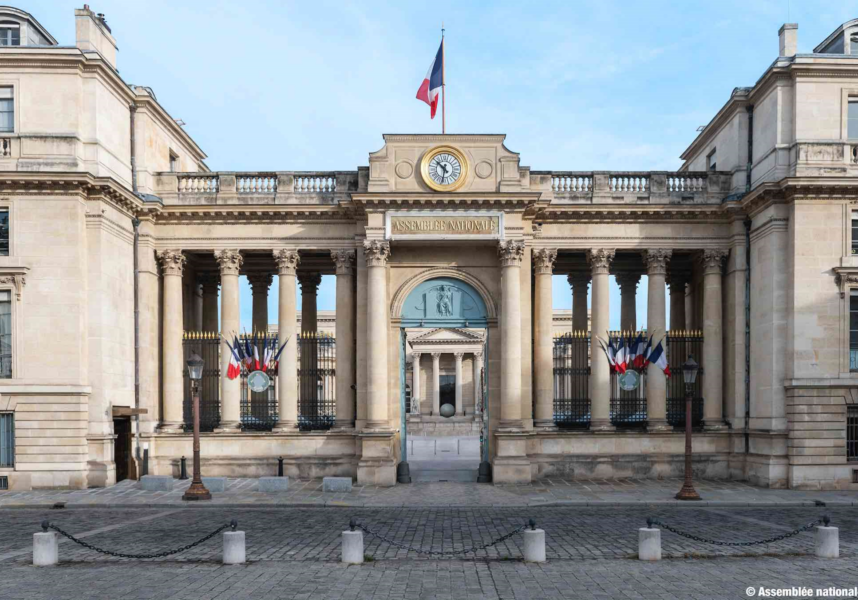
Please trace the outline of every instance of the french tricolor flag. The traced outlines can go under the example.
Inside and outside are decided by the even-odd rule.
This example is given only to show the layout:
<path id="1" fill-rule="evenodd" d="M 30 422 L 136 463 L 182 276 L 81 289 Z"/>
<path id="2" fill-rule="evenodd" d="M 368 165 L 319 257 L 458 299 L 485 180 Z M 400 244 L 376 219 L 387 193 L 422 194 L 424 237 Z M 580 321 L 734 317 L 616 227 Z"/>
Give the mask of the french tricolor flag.
<path id="1" fill-rule="evenodd" d="M 439 94 L 444 83 L 443 79 L 444 69 L 443 67 L 444 53 L 443 39 L 441 44 L 433 61 L 417 93 L 416 98 L 425 102 L 430 106 L 431 112 L 431 118 L 434 119 L 438 105 Z"/>

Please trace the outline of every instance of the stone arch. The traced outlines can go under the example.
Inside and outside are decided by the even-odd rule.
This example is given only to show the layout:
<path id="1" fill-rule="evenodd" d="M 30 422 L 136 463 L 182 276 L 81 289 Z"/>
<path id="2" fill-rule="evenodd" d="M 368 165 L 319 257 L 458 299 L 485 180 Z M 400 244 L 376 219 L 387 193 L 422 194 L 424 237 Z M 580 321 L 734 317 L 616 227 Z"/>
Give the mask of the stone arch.
<path id="1" fill-rule="evenodd" d="M 497 320 L 497 307 L 486 286 L 470 273 L 454 267 L 437 267 L 425 270 L 410 278 L 401 285 L 394 295 L 391 304 L 391 318 L 401 320 L 406 301 L 415 290 L 423 283 L 432 280 L 452 279 L 463 283 L 465 288 L 469 288 L 474 291 L 485 311 L 485 321 Z"/>

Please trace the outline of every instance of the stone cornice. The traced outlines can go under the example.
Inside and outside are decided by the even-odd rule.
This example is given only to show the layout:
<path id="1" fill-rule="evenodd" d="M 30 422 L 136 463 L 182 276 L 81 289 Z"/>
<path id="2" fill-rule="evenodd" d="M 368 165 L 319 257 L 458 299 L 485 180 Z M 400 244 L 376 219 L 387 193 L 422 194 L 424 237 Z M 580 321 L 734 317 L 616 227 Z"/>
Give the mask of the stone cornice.
<path id="1" fill-rule="evenodd" d="M 508 210 L 512 208 L 524 210 L 539 204 L 543 194 L 542 192 L 493 192 L 489 193 L 481 192 L 453 192 L 449 193 L 433 192 L 386 192 L 382 193 L 350 193 L 352 206 L 358 211 L 374 211 L 405 207 L 413 207 L 462 210 L 472 208 L 501 207 Z"/>
<path id="2" fill-rule="evenodd" d="M 180 206 L 172 205 L 163 208 L 156 216 L 156 223 L 180 223 L 184 225 L 241 222 L 278 223 L 289 222 L 322 221 L 333 224 L 354 224 L 354 219 L 338 206 L 328 205 L 220 205 L 216 206 L 208 205 Z"/>
<path id="3" fill-rule="evenodd" d="M 792 202 L 809 202 L 838 200 L 843 201 L 853 201 L 858 200 L 858 177 L 788 177 L 776 182 L 771 182 L 760 185 L 755 188 L 742 199 L 740 203 L 743 210 L 746 214 L 753 216 L 763 209 L 773 204 L 780 204 Z"/>
<path id="4" fill-rule="evenodd" d="M 0 195 L 31 196 L 76 195 L 85 200 L 102 200 L 109 201 L 121 211 L 130 215 L 155 212 L 161 207 L 155 203 L 145 203 L 113 178 L 97 177 L 85 172 L 35 172 L 2 171 L 0 175 Z"/>
<path id="5" fill-rule="evenodd" d="M 506 137 L 506 134 L 452 134 L 448 135 L 428 134 L 383 134 L 383 139 L 387 142 L 417 142 L 448 143 L 460 141 L 471 142 L 498 143 L 503 143 Z"/>
<path id="6" fill-rule="evenodd" d="M 614 205 L 604 205 L 583 204 L 579 205 L 552 205 L 539 211 L 534 220 L 545 221 L 550 223 L 565 222 L 587 223 L 592 222 L 645 221 L 680 221 L 699 222 L 703 220 L 709 222 L 726 220 L 727 217 L 721 205 L 690 206 L 666 205 L 630 206 L 618 204 Z M 542 238 L 547 237 L 543 229 Z"/>

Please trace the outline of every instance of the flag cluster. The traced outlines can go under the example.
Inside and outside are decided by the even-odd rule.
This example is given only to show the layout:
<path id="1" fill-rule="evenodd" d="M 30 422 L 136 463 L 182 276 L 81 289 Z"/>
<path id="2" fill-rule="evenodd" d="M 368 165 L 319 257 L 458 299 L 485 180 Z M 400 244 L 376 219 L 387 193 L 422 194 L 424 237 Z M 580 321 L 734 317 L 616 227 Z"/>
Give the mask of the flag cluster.
<path id="1" fill-rule="evenodd" d="M 669 379 L 671 374 L 663 344 L 663 338 L 653 345 L 653 335 L 646 340 L 643 333 L 638 333 L 634 341 L 630 334 L 626 339 L 622 334 L 617 338 L 616 347 L 609 334 L 607 344 L 599 340 L 600 344 L 608 359 L 612 371 L 623 373 L 630 369 L 639 370 L 645 369 L 649 364 L 653 364 L 660 368 Z"/>
<path id="2" fill-rule="evenodd" d="M 230 351 L 230 360 L 226 375 L 228 379 L 233 380 L 240 376 L 243 369 L 248 372 L 260 370 L 264 372 L 276 373 L 279 363 L 279 358 L 288 341 L 288 339 L 277 349 L 277 337 L 268 338 L 264 336 L 260 340 L 258 334 L 254 332 L 253 336 L 244 335 L 242 341 L 234 333 L 232 345 L 227 339 L 224 340 Z M 262 348 L 262 355 L 260 359 L 260 344 Z"/>

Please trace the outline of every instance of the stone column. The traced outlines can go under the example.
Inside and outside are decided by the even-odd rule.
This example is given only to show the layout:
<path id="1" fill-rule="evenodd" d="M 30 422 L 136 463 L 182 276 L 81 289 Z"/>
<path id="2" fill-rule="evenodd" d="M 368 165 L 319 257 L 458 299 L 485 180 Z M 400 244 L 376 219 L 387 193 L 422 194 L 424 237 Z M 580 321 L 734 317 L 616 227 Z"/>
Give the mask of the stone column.
<path id="1" fill-rule="evenodd" d="M 226 344 L 226 340 L 239 332 L 240 326 L 239 287 L 238 279 L 240 269 L 243 263 L 243 258 L 238 250 L 223 250 L 215 252 L 215 257 L 219 264 L 220 268 L 222 297 L 221 302 L 221 329 L 223 333 L 221 347 L 221 422 L 218 431 L 228 432 L 240 429 L 240 377 L 230 381 L 226 376 L 230 359 L 230 351 Z"/>
<path id="2" fill-rule="evenodd" d="M 504 240 L 499 242 L 498 249 L 502 269 L 501 330 L 501 393 L 500 428 L 521 428 L 521 314 L 520 310 L 521 300 L 521 289 L 520 274 L 524 251 L 524 242 L 517 240 Z"/>
<path id="3" fill-rule="evenodd" d="M 285 432 L 294 431 L 298 424 L 298 398 L 297 357 L 298 347 L 296 301 L 296 271 L 300 258 L 297 251 L 288 249 L 279 249 L 272 252 L 278 268 L 279 293 L 278 304 L 278 351 L 281 344 L 286 343 L 279 360 L 277 388 L 278 400 L 278 422 L 274 431 Z"/>
<path id="4" fill-rule="evenodd" d="M 336 348 L 336 427 L 354 428 L 355 413 L 354 340 L 354 274 L 355 250 L 342 250 L 332 251 L 331 255 L 336 265 L 336 328 L 335 332 Z"/>
<path id="5" fill-rule="evenodd" d="M 271 274 L 263 273 L 252 273 L 247 278 L 252 290 L 252 328 L 254 332 L 265 333 L 268 329 L 268 292 L 273 279 Z"/>
<path id="6" fill-rule="evenodd" d="M 474 392 L 474 415 L 480 415 L 482 411 L 481 383 L 482 352 L 476 352 L 473 356 L 473 370 Z"/>
<path id="7" fill-rule="evenodd" d="M 464 354 L 461 352 L 454 353 L 455 363 L 455 376 L 456 380 L 455 385 L 455 414 L 458 416 L 462 416 L 464 412 L 462 392 L 462 363 Z"/>
<path id="8" fill-rule="evenodd" d="M 387 263 L 390 253 L 389 242 L 376 240 L 365 240 L 364 246 L 368 275 L 367 306 L 367 345 L 369 349 L 367 360 L 368 382 L 367 394 L 368 398 L 367 429 L 385 429 L 389 428 L 388 405 L 388 336 L 389 320 L 387 290 Z"/>
<path id="9" fill-rule="evenodd" d="M 588 251 L 587 256 L 591 268 L 592 278 L 592 325 L 590 386 L 591 406 L 591 431 L 610 431 L 614 429 L 610 419 L 610 401 L 611 397 L 610 380 L 610 366 L 604 352 L 599 348 L 595 338 L 606 336 L 609 328 L 609 279 L 610 267 L 615 255 L 615 249 L 597 248 Z"/>
<path id="10" fill-rule="evenodd" d="M 665 285 L 667 265 L 672 255 L 672 249 L 657 248 L 645 251 L 644 258 L 647 266 L 648 288 L 647 330 L 650 335 L 654 335 L 654 344 L 664 336 L 666 328 L 665 319 L 666 306 L 665 301 Z M 660 368 L 653 364 L 649 364 L 647 368 L 646 392 L 647 406 L 648 430 L 653 431 L 661 431 L 670 429 L 666 419 L 666 376 Z"/>
<path id="11" fill-rule="evenodd" d="M 727 254 L 725 249 L 704 250 L 702 257 L 703 278 L 703 354 L 701 363 L 703 368 L 704 427 L 708 430 L 719 430 L 724 428 L 722 402 L 722 354 L 723 350 L 722 327 L 722 263 Z"/>
<path id="12" fill-rule="evenodd" d="M 670 297 L 670 331 L 679 331 L 687 329 L 686 322 L 686 308 L 685 304 L 686 294 L 686 287 L 689 277 L 687 273 L 680 272 L 669 274 L 667 282 L 669 287 Z M 685 361 L 685 357 L 683 357 L 680 363 Z"/>
<path id="13" fill-rule="evenodd" d="M 301 287 L 301 333 L 317 333 L 317 299 L 318 287 L 321 282 L 321 274 L 313 272 L 303 272 L 298 274 L 298 281 Z"/>
<path id="14" fill-rule="evenodd" d="M 636 292 L 641 276 L 637 273 L 626 273 L 617 274 L 615 278 L 620 289 L 621 297 L 621 312 L 620 329 L 626 331 L 637 331 L 636 314 Z"/>
<path id="15" fill-rule="evenodd" d="M 209 332 L 219 332 L 218 305 L 219 279 L 218 274 L 206 274 L 200 278 L 202 286 L 203 296 L 203 330 Z"/>
<path id="16" fill-rule="evenodd" d="M 193 329 L 196 331 L 203 331 L 203 299 L 201 285 L 198 279 L 195 279 L 192 287 L 193 293 L 193 300 L 192 304 L 193 308 Z"/>
<path id="17" fill-rule="evenodd" d="M 415 351 L 412 355 L 412 389 L 411 414 L 420 415 L 420 363 L 421 353 Z"/>
<path id="18" fill-rule="evenodd" d="M 535 338 L 534 353 L 535 402 L 534 415 L 534 427 L 554 427 L 553 328 L 552 291 L 552 280 L 553 266 L 557 256 L 557 249 L 540 248 L 532 251 L 535 282 L 535 321 L 534 334 Z"/>
<path id="19" fill-rule="evenodd" d="M 183 406 L 184 396 L 183 371 L 186 367 L 183 352 L 183 269 L 187 259 L 180 250 L 164 250 L 156 253 L 161 264 L 163 276 L 162 362 L 163 421 L 160 428 L 166 432 L 180 432 L 183 426 Z"/>
<path id="20" fill-rule="evenodd" d="M 321 282 L 321 275 L 316 272 L 300 272 L 297 276 L 298 282 L 301 287 L 301 334 L 302 338 L 317 337 L 317 299 L 318 287 Z M 302 398 L 302 404 L 308 416 L 318 416 L 320 407 L 318 400 L 318 387 L 305 379 L 299 382 Z M 317 342 L 311 346 L 305 345 L 301 348 L 300 357 L 301 370 L 305 378 L 318 370 L 318 351 L 308 351 L 308 347 L 318 348 Z"/>
<path id="21" fill-rule="evenodd" d="M 588 289 L 590 282 L 590 275 L 582 273 L 575 273 L 567 275 L 567 280 L 572 288 L 573 294 L 573 310 L 572 315 L 574 331 L 588 331 L 588 312 L 587 301 Z"/>
<path id="22" fill-rule="evenodd" d="M 431 414 L 434 416 L 440 416 L 440 361 L 441 353 L 431 353 L 433 366 L 432 370 L 433 384 L 433 397 L 432 410 Z"/>

